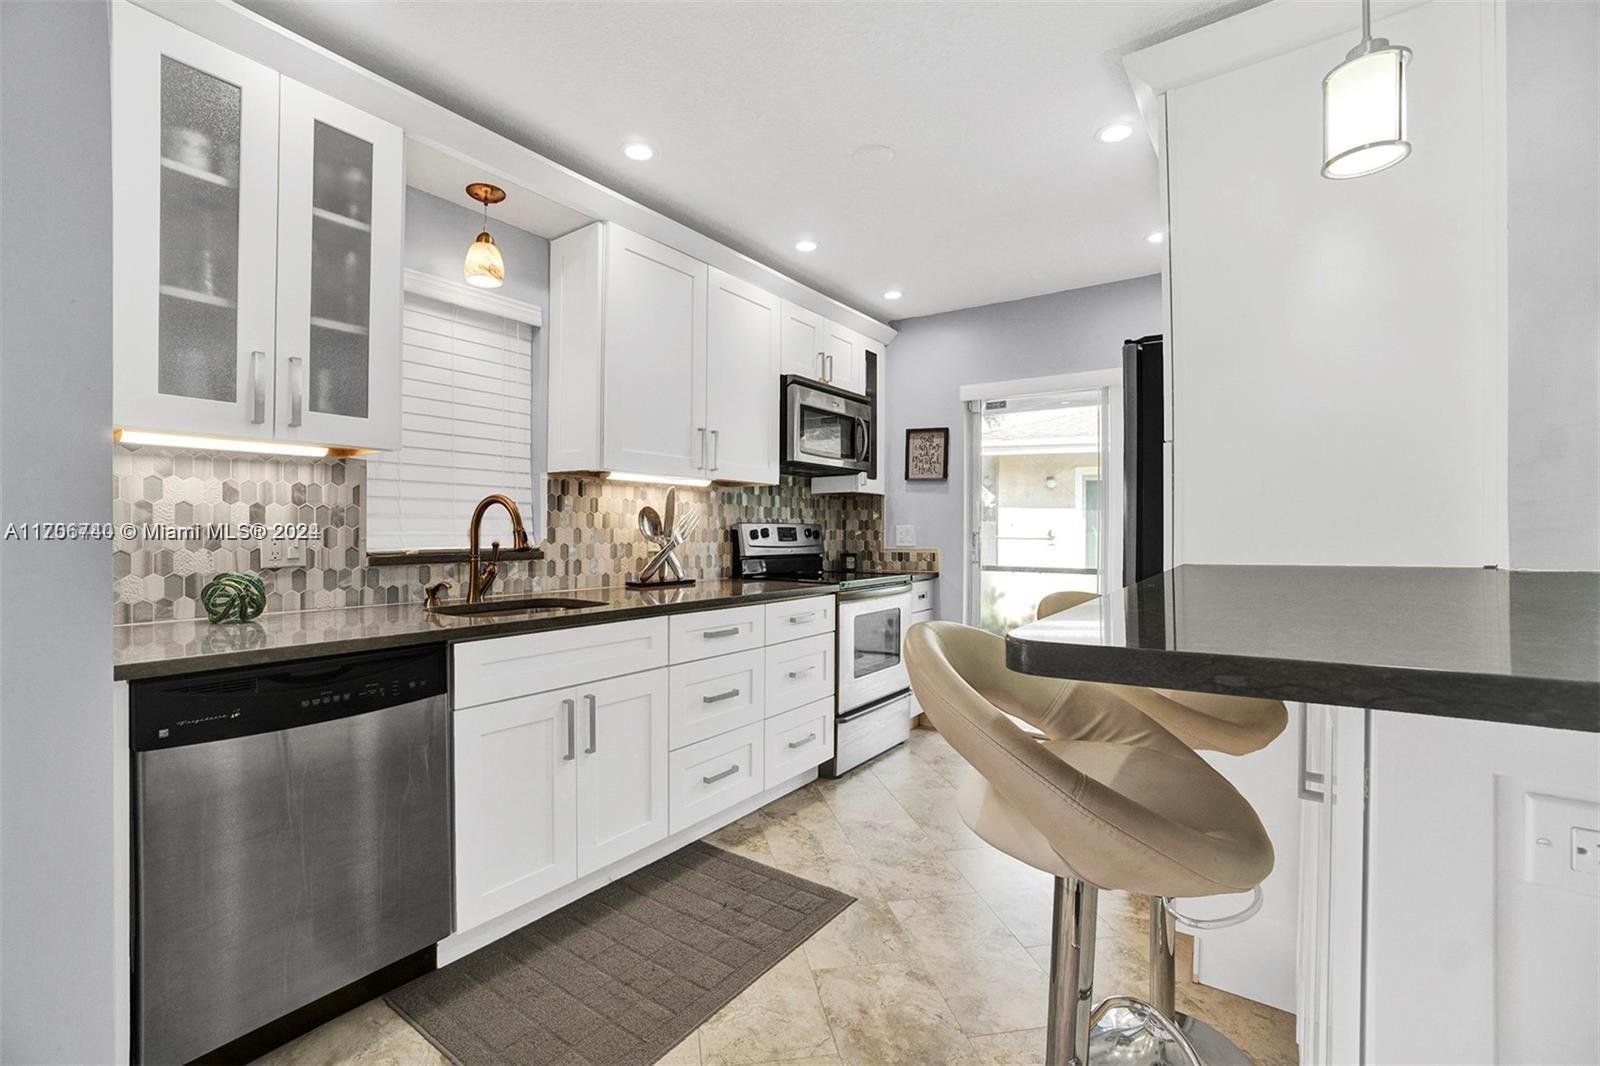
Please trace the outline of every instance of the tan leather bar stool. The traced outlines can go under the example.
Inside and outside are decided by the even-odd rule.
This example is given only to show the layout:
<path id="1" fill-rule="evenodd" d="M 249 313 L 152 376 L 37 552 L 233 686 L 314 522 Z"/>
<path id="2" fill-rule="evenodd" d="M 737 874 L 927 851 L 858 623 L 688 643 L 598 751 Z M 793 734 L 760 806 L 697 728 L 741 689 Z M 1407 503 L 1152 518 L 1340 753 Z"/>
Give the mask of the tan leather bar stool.
<path id="1" fill-rule="evenodd" d="M 1281 734 L 1287 723 L 1287 711 L 1282 701 L 1098 683 L 1086 683 L 1119 696 L 1193 749 L 1215 751 L 1231 755 L 1243 755 L 1260 750 Z M 1149 901 L 1150 1003 L 1183 1026 L 1189 1019 L 1175 1011 L 1175 970 L 1174 915 L 1167 899 L 1153 895 Z M 1038 605 L 1036 616 L 1039 620 L 1097 598 L 1095 593 L 1063 590 L 1046 595 Z M 1260 903 L 1259 895 L 1248 909 L 1231 918 L 1195 925 L 1232 924 L 1254 914 Z"/>
<path id="2" fill-rule="evenodd" d="M 1118 996 L 1091 1009 L 1097 896 L 1100 887 L 1166 898 L 1250 892 L 1272 870 L 1272 845 L 1250 804 L 1190 748 L 1107 688 L 1018 674 L 1005 668 L 1003 638 L 955 623 L 929 622 L 913 626 L 906 637 L 906 660 L 918 701 L 947 741 L 980 772 L 958 792 L 958 810 L 971 829 L 998 849 L 1056 877 L 1046 1061 L 1052 1066 L 1086 1066 L 1093 1061 L 1210 1065 L 1166 1013 L 1138 1000 Z M 1038 730 L 1042 737 L 1020 727 L 1011 715 Z"/>

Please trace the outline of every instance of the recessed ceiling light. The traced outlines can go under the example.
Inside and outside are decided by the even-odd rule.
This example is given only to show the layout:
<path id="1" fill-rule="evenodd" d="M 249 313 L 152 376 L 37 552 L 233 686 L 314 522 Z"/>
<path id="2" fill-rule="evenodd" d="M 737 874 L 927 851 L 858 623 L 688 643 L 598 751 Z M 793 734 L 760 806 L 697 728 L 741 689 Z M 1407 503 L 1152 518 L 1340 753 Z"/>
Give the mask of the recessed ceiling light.
<path id="1" fill-rule="evenodd" d="M 803 239 L 795 243 L 795 249 L 800 252 L 807 253 L 817 250 L 818 245 L 816 241 L 809 239 Z"/>
<path id="2" fill-rule="evenodd" d="M 1116 143 L 1127 139 L 1133 134 L 1133 126 L 1120 122 L 1107 125 L 1098 131 L 1097 136 L 1100 141 L 1107 143 Z"/>
<path id="3" fill-rule="evenodd" d="M 900 290 L 892 289 L 887 291 L 883 294 L 883 298 L 887 300 L 898 300 L 904 295 Z"/>
<path id="4" fill-rule="evenodd" d="M 652 159 L 655 153 L 653 148 L 648 144 L 641 142 L 631 142 L 623 145 L 623 152 L 629 158 L 636 161 L 646 161 Z"/>
<path id="5" fill-rule="evenodd" d="M 1147 235 L 1146 239 L 1149 243 L 1158 244 L 1163 242 L 1165 238 L 1165 232 L 1158 230 Z"/>

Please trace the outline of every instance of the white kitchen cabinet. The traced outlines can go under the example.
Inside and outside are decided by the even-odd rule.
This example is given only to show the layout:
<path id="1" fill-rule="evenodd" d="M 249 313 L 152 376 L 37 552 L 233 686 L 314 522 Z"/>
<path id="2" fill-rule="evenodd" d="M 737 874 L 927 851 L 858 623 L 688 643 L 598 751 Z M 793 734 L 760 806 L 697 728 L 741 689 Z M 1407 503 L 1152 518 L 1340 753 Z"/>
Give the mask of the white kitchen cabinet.
<path id="1" fill-rule="evenodd" d="M 708 439 L 707 476 L 717 480 L 747 483 L 775 484 L 779 481 L 780 343 L 784 314 L 783 301 L 758 287 L 716 269 L 709 270 L 705 414 Z"/>
<path id="2" fill-rule="evenodd" d="M 778 409 L 783 303 L 764 291 L 718 271 L 691 257 L 611 223 L 597 223 L 552 242 L 549 453 L 552 470 L 621 472 L 660 477 L 693 477 L 726 482 L 775 484 L 778 479 Z"/>
<path id="3" fill-rule="evenodd" d="M 766 712 L 769 716 L 828 697 L 835 690 L 835 637 L 831 632 L 766 647 Z"/>
<path id="4" fill-rule="evenodd" d="M 393 450 L 400 444 L 400 338 L 402 309 L 403 149 L 400 129 L 289 79 L 282 79 L 280 98 L 280 154 L 275 435 L 279 438 Z"/>
<path id="5" fill-rule="evenodd" d="M 671 667 L 669 672 L 670 748 L 675 749 L 763 719 L 765 691 L 765 650 L 757 648 L 749 651 L 703 659 Z"/>
<path id="6" fill-rule="evenodd" d="M 453 719 L 455 792 L 456 928 L 466 930 L 569 883 L 577 877 L 576 692 L 560 690 L 456 711 Z"/>
<path id="7" fill-rule="evenodd" d="M 764 784 L 765 731 L 762 723 L 753 723 L 672 752 L 670 758 L 671 790 L 671 830 L 678 833 L 762 791 Z"/>
<path id="8" fill-rule="evenodd" d="M 823 380 L 826 374 L 827 325 L 821 315 L 784 300 L 781 334 L 781 373 L 792 374 L 815 380 Z"/>
<path id="9" fill-rule="evenodd" d="M 1362 916 L 1364 872 L 1364 823 L 1366 807 L 1366 711 L 1306 704 L 1301 719 L 1300 797 L 1301 837 L 1295 1016 L 1302 1063 L 1306 1066 L 1330 1066 L 1361 1061 Z"/>
<path id="10" fill-rule="evenodd" d="M 835 708 L 833 699 L 826 698 L 820 701 L 793 709 L 765 719 L 765 743 L 764 770 L 766 786 L 770 788 L 814 767 L 833 755 Z"/>
<path id="11" fill-rule="evenodd" d="M 825 346 L 827 381 L 836 387 L 855 393 L 865 393 L 867 388 L 866 338 L 855 331 L 829 320 L 825 325 Z"/>
<path id="12" fill-rule="evenodd" d="M 400 289 L 403 178 L 402 131 L 298 84 L 131 4 L 113 4 L 114 421 L 117 427 L 262 440 L 301 440 L 341 447 L 383 449 L 398 445 Z"/>
<path id="13" fill-rule="evenodd" d="M 836 598 L 830 595 L 768 604 L 765 613 L 765 639 L 769 645 L 836 631 Z"/>
<path id="14" fill-rule="evenodd" d="M 668 836 L 668 672 L 664 668 L 591 683 L 577 687 L 579 730 L 583 743 L 577 754 L 577 860 L 579 876 L 593 872 Z"/>
<path id="15" fill-rule="evenodd" d="M 765 642 L 765 611 L 761 604 L 679 614 L 670 617 L 669 659 L 675 664 L 762 647 Z"/>
<path id="16" fill-rule="evenodd" d="M 536 692 L 568 687 L 611 676 L 644 671 L 668 665 L 668 618 L 645 618 L 456 643 L 452 647 L 453 666 L 452 697 L 454 706 L 459 709 Z"/>

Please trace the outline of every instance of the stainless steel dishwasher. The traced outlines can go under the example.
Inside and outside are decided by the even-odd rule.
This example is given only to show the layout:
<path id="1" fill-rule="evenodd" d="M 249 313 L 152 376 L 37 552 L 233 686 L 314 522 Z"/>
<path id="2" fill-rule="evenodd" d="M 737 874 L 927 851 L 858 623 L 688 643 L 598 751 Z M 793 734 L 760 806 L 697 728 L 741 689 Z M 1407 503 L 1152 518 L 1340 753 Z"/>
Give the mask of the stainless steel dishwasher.
<path id="1" fill-rule="evenodd" d="M 452 922 L 451 727 L 445 648 L 440 644 L 135 683 L 130 691 L 134 778 L 134 931 L 135 1047 L 142 1063 L 186 1062 L 208 1053 L 450 935 Z"/>

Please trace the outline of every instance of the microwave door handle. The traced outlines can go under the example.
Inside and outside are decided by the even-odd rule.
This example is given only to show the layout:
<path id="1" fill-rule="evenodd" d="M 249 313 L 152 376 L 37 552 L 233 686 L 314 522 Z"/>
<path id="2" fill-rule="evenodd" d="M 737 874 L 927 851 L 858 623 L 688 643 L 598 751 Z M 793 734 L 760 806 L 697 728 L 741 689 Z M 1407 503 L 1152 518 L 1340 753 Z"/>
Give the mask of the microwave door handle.
<path id="1" fill-rule="evenodd" d="M 866 418 L 854 417 L 855 422 L 861 427 L 862 443 L 860 462 L 871 464 L 872 459 L 872 437 L 870 424 Z"/>

